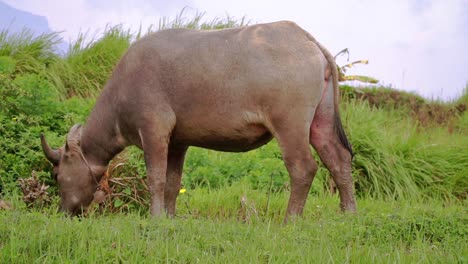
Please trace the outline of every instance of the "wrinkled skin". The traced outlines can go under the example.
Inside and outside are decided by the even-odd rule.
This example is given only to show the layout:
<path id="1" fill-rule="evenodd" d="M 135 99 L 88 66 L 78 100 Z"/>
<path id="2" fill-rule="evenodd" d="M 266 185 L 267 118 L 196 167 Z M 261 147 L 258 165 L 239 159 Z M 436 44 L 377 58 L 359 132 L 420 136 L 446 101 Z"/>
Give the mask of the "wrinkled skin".
<path id="1" fill-rule="evenodd" d="M 286 21 L 225 30 L 203 31 L 183 29 L 165 30 L 147 36 L 134 43 L 120 61 L 103 90 L 85 126 L 76 125 L 70 130 L 65 146 L 57 150 L 51 149 L 43 137 L 42 144 L 45 155 L 54 165 L 61 197 L 61 209 L 72 214 L 77 214 L 86 209 L 92 200 L 96 187 L 110 160 L 127 146 L 135 145 L 143 150 L 146 164 L 148 185 L 151 193 L 151 215 L 158 216 L 165 213 L 171 216 L 175 214 L 176 199 L 179 192 L 185 154 L 190 145 L 222 151 L 243 152 L 258 148 L 275 137 L 279 144 L 285 165 L 290 175 L 291 191 L 286 217 L 301 214 L 317 168 L 309 147 L 313 146 L 323 163 L 331 173 L 340 193 L 340 204 L 342 211 L 356 211 L 351 174 L 352 151 L 341 124 L 338 105 L 338 77 L 336 65 L 332 56 L 308 33 L 293 23 Z"/>

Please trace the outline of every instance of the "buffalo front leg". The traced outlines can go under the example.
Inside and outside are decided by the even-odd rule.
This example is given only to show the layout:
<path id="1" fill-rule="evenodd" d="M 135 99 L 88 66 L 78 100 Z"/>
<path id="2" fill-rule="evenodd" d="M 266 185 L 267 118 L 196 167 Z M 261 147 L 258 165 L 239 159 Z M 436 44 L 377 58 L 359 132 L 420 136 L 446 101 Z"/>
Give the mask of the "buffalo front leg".
<path id="1" fill-rule="evenodd" d="M 181 180 L 184 161 L 185 155 L 188 147 L 183 147 L 179 148 L 175 147 L 170 147 L 169 149 L 167 165 L 166 182 L 164 195 L 165 207 L 168 216 L 174 216 L 176 208 L 176 200 L 180 190 L 181 186 Z"/>
<path id="2" fill-rule="evenodd" d="M 160 142 L 155 142 L 151 145 L 151 149 L 148 149 L 148 146 L 145 146 L 144 153 L 147 171 L 147 182 L 151 196 L 150 201 L 150 211 L 151 215 L 156 216 L 161 216 L 164 211 L 164 193 L 165 189 L 166 179 L 167 158 L 168 148 L 167 143 L 162 142 L 163 140 L 158 141 Z"/>
<path id="3" fill-rule="evenodd" d="M 176 121 L 167 118 L 155 123 L 147 123 L 145 129 L 140 129 L 139 133 L 141 140 L 147 171 L 147 181 L 151 197 L 150 204 L 150 213 L 154 216 L 161 216 L 164 212 L 165 205 L 164 204 L 164 196 L 166 181 L 166 176 L 168 156 L 168 150 L 171 131 Z"/>

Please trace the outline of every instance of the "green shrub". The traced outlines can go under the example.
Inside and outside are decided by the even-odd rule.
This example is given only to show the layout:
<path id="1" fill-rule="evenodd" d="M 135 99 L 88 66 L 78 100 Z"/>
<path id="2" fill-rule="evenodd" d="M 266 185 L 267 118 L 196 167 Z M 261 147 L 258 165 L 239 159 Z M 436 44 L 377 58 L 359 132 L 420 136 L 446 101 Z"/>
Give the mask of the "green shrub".
<path id="1" fill-rule="evenodd" d="M 48 164 L 44 159 L 39 146 L 39 134 L 44 128 L 40 126 L 37 118 L 21 115 L 13 117 L 0 114 L 0 146 L 1 151 L 0 154 L 0 185 L 4 192 L 11 192 L 16 188 L 17 184 L 16 180 L 20 177 L 29 177 L 32 170 L 42 170 L 46 168 Z"/>
<path id="2" fill-rule="evenodd" d="M 12 114 L 39 115 L 56 110 L 59 97 L 58 92 L 53 87 L 51 83 L 42 76 L 35 74 L 25 74 L 17 77 L 13 82 L 13 87 L 16 91 L 20 91 L 16 98 L 11 98 L 11 103 L 16 102 L 16 113 Z"/>
<path id="3" fill-rule="evenodd" d="M 16 67 L 16 63 L 14 59 L 12 57 L 6 56 L 0 56 L 0 74 L 8 74 L 8 75 L 13 73 Z"/>
<path id="4" fill-rule="evenodd" d="M 16 79 L 11 79 L 12 75 L 0 76 L 0 97 L 4 99 L 0 101 L 0 188 L 4 192 L 12 192 L 16 190 L 18 178 L 30 177 L 32 170 L 38 171 L 39 178 L 50 184 L 55 184 L 50 180 L 49 173 L 43 172 L 49 170 L 49 164 L 42 154 L 39 137 L 41 133 L 45 133 L 53 146 L 57 147 L 63 145 L 65 134 L 72 125 L 79 122 L 83 123 L 92 106 L 94 100 L 79 100 L 75 98 L 64 101 L 59 101 L 59 96 L 51 83 L 41 75 L 33 74 L 16 75 Z"/>

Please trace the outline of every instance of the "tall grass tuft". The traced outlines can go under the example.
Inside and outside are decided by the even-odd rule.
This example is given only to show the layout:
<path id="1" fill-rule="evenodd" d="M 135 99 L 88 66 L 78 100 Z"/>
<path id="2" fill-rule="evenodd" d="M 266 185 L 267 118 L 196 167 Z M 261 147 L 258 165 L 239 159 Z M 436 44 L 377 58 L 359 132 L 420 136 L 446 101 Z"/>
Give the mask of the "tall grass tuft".
<path id="1" fill-rule="evenodd" d="M 111 73 L 113 68 L 123 54 L 128 48 L 132 39 L 132 35 L 129 30 L 125 30 L 120 26 L 108 27 L 104 32 L 102 37 L 97 40 L 93 39 L 89 41 L 86 34 L 80 34 L 75 43 L 71 44 L 68 53 L 64 59 L 63 63 L 57 64 L 55 69 L 63 82 L 63 88 L 67 97 L 76 96 L 86 97 L 98 95 Z"/>
<path id="2" fill-rule="evenodd" d="M 47 74 L 46 68 L 54 63 L 59 57 L 54 51 L 55 47 L 61 40 L 58 32 L 50 33 L 45 33 L 35 37 L 31 31 L 26 29 L 18 33 L 11 33 L 7 30 L 0 31 L 0 56 L 8 56 L 14 59 L 16 62 L 15 74 L 35 73 L 38 74 Z"/>
<path id="3" fill-rule="evenodd" d="M 205 13 L 196 12 L 195 14 L 189 17 L 185 14 L 187 10 L 185 7 L 177 16 L 173 19 L 167 17 L 163 17 L 159 20 L 158 29 L 159 30 L 169 29 L 174 28 L 184 28 L 195 29 L 210 30 L 219 29 L 240 27 L 248 25 L 250 22 L 244 16 L 239 20 L 233 17 L 227 15 L 225 18 L 215 18 L 210 21 L 204 21 L 203 17 L 205 16 Z"/>
<path id="4" fill-rule="evenodd" d="M 349 101 L 345 106 L 343 116 L 346 121 L 356 155 L 354 163 L 354 176 L 358 193 L 378 198 L 395 198 L 399 199 L 408 198 L 439 197 L 466 197 L 468 189 L 468 155 L 465 150 L 468 149 L 468 141 L 463 134 L 450 134 L 442 128 L 420 129 L 411 118 L 404 115 L 397 110 L 387 111 L 371 108 L 367 102 Z"/>
<path id="5" fill-rule="evenodd" d="M 468 83 L 467 83 L 461 95 L 456 101 L 456 102 L 462 104 L 460 103 L 468 104 Z"/>
<path id="6" fill-rule="evenodd" d="M 55 63 L 59 63 L 61 59 L 55 51 L 57 45 L 62 41 L 58 32 L 46 33 L 36 36 L 29 29 L 25 29 L 18 33 L 10 33 L 7 29 L 0 32 L 0 48 L 1 68 L 4 68 L 7 63 L 11 69 L 5 70 L 1 69 L 2 73 L 8 73 L 8 78 L 14 79 L 18 76 L 30 74 L 35 75 L 52 83 L 51 88 L 55 90 L 54 92 L 60 92 L 58 85 L 60 80 L 51 69 Z"/>

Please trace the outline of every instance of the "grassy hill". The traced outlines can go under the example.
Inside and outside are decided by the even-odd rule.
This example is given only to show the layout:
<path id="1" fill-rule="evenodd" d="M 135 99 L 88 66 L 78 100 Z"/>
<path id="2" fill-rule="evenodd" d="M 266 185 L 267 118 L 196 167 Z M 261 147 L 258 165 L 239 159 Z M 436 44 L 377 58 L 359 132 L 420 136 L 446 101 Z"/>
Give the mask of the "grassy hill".
<path id="1" fill-rule="evenodd" d="M 101 38 L 87 42 L 85 36 L 80 36 L 64 57 L 55 54 L 52 49 L 59 41 L 56 32 L 35 37 L 26 32 L 10 35 L 6 30 L 0 34 L 0 95 L 5 99 L 0 102 L 2 124 L 0 128 L 2 153 L 0 157 L 2 179 L 0 183 L 4 192 L 14 192 L 17 178 L 29 177 L 32 170 L 36 170 L 40 176 L 50 183 L 44 172 L 49 168 L 39 149 L 39 132 L 45 132 L 55 146 L 61 145 L 65 134 L 73 123 L 85 121 L 97 95 L 109 76 L 114 66 L 131 43 L 140 37 L 140 33 L 134 34 L 119 27 L 109 27 Z M 356 152 L 354 173 L 357 194 L 378 197 L 404 198 L 414 196 L 466 197 L 467 193 L 468 157 L 464 149 L 468 149 L 468 130 L 467 93 L 456 101 L 447 103 L 426 100 L 414 94 L 385 88 L 357 88 L 341 86 L 343 120 Z M 267 175 L 252 178 L 252 184 L 258 189 L 268 185 L 271 174 L 275 174 L 274 187 L 278 189 L 286 189 L 288 180 L 275 142 L 250 154 L 228 154 L 196 149 L 192 150 L 188 157 L 184 183 L 191 188 L 198 186 L 220 187 L 238 180 L 247 175 Z M 133 150 L 123 154 L 127 169 L 115 173 L 145 176 L 141 156 Z M 212 24 L 200 24 L 197 19 L 185 23 L 192 28 L 216 28 L 237 25 L 232 21 L 216 21 Z M 321 170 L 314 185 L 317 192 L 326 186 L 328 175 L 325 170 Z M 166 26 L 183 26 L 179 24 L 166 23 Z M 259 165 L 259 160 L 264 161 L 265 166 Z"/>
<path id="2" fill-rule="evenodd" d="M 233 259 L 237 262 L 323 262 L 328 261 L 377 262 L 463 262 L 467 257 L 466 203 L 468 189 L 468 87 L 462 97 L 452 102 L 430 101 L 413 94 L 385 88 L 355 88 L 342 85 L 342 119 L 356 154 L 353 171 L 360 215 L 348 216 L 337 213 L 338 203 L 336 195 L 330 192 L 328 171 L 321 166 L 314 181 L 304 218 L 287 227 L 280 226 L 289 191 L 289 179 L 275 141 L 257 150 L 240 154 L 222 153 L 196 148 L 190 149 L 186 161 L 182 185 L 188 190 L 178 199 L 179 217 L 174 222 L 163 220 L 156 223 L 148 219 L 148 193 L 144 185 L 145 171 L 141 151 L 131 147 L 116 157 L 109 167 L 111 194 L 100 208 L 94 208 L 88 218 L 81 220 L 65 219 L 53 212 L 57 205 L 55 182 L 50 178 L 50 166 L 40 150 L 39 134 L 44 131 L 53 147 L 61 146 L 72 124 L 85 122 L 96 98 L 116 63 L 132 42 L 141 37 L 142 33 L 133 33 L 118 27 L 109 27 L 102 37 L 91 41 L 81 35 L 64 57 L 54 53 L 54 46 L 60 41 L 56 32 L 35 37 L 29 33 L 11 34 L 7 31 L 0 32 L 0 169 L 0 199 L 11 201 L 13 210 L 0 210 L 0 259 L 4 262 L 27 262 L 39 259 L 48 262 L 95 260 L 141 261 L 148 257 L 148 262 L 225 262 Z M 29 178 L 33 172 L 39 180 L 51 186 L 46 193 L 53 198 L 49 204 L 27 208 L 22 202 L 18 179 Z M 173 21 L 165 20 L 161 27 L 222 28 L 242 25 L 245 21 L 218 20 L 203 24 L 199 18 L 184 20 L 179 18 Z"/>

